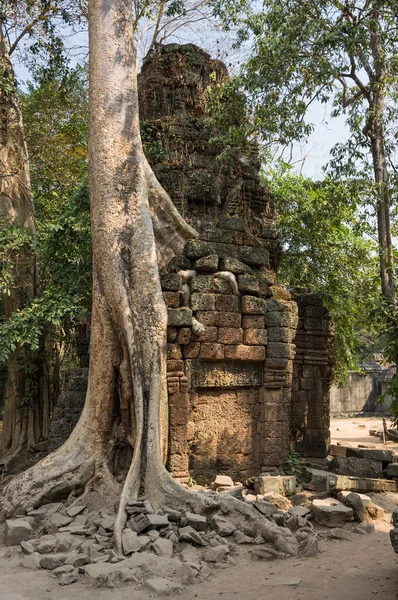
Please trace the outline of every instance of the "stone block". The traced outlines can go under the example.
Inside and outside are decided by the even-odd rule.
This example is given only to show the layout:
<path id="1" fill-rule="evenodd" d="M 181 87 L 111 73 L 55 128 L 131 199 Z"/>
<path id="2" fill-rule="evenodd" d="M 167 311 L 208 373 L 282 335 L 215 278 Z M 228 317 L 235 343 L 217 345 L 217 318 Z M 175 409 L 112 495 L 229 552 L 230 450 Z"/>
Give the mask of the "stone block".
<path id="1" fill-rule="evenodd" d="M 161 557 L 170 558 L 172 557 L 173 549 L 173 542 L 168 539 L 162 538 L 158 538 L 153 542 L 152 547 L 156 554 Z"/>
<path id="2" fill-rule="evenodd" d="M 383 477 L 383 467 L 381 461 L 372 460 L 355 458 L 356 457 L 339 457 L 335 456 L 331 462 L 330 467 L 329 467 L 331 471 L 341 475 L 345 475 L 366 478 L 379 478 Z"/>
<path id="3" fill-rule="evenodd" d="M 197 531 L 201 531 L 205 532 L 207 529 L 207 520 L 204 516 L 187 511 L 184 518 L 184 526 L 189 525 Z"/>
<path id="4" fill-rule="evenodd" d="M 260 475 L 259 477 L 255 478 L 254 487 L 256 494 L 264 494 L 268 492 L 275 492 L 284 496 L 289 496 L 294 494 L 296 490 L 296 476 L 278 476 Z"/>
<path id="5" fill-rule="evenodd" d="M 191 291 L 194 293 L 205 293 L 214 291 L 214 279 L 212 275 L 203 275 L 201 274 L 196 277 L 192 278 L 191 283 Z"/>
<path id="6" fill-rule="evenodd" d="M 222 515 L 215 514 L 210 520 L 209 524 L 212 529 L 220 536 L 225 537 L 231 535 L 237 529 L 235 525 L 225 517 L 221 516 Z"/>
<path id="7" fill-rule="evenodd" d="M 167 341 L 168 343 L 172 343 L 176 341 L 177 339 L 177 328 L 175 327 L 167 327 Z"/>
<path id="8" fill-rule="evenodd" d="M 238 288 L 242 293 L 258 295 L 260 292 L 260 283 L 258 279 L 253 275 L 247 274 L 243 274 L 238 276 Z"/>
<path id="9" fill-rule="evenodd" d="M 224 358 L 224 345 L 217 343 L 202 343 L 200 349 L 199 358 L 206 359 L 220 359 Z"/>
<path id="10" fill-rule="evenodd" d="M 187 326 L 192 326 L 192 310 L 185 308 L 181 308 L 179 309 L 168 309 L 168 325 L 176 327 Z"/>
<path id="11" fill-rule="evenodd" d="M 163 297 L 167 308 L 179 308 L 180 293 L 179 292 L 175 292 L 167 291 L 168 292 L 163 292 Z"/>
<path id="12" fill-rule="evenodd" d="M 225 359 L 235 359 L 251 361 L 265 361 L 265 348 L 262 346 L 249 346 L 240 344 L 242 345 L 231 345 L 225 346 Z"/>
<path id="13" fill-rule="evenodd" d="M 28 520 L 22 519 L 10 519 L 5 521 L 5 544 L 8 546 L 13 546 L 20 545 L 24 541 L 28 541 L 31 537 L 32 533 L 32 529 L 31 525 Z"/>
<path id="14" fill-rule="evenodd" d="M 232 312 L 221 312 L 214 314 L 218 314 L 218 325 L 221 327 L 226 327 L 241 328 L 241 323 L 242 318 L 240 313 Z"/>
<path id="15" fill-rule="evenodd" d="M 191 337 L 192 329 L 187 327 L 181 327 L 183 328 L 179 328 L 177 335 L 177 340 L 178 344 L 185 345 L 189 344 Z"/>
<path id="16" fill-rule="evenodd" d="M 219 327 L 218 332 L 218 342 L 225 344 L 241 344 L 243 340 L 243 331 L 241 328 L 223 327 Z"/>
<path id="17" fill-rule="evenodd" d="M 333 528 L 342 527 L 347 521 L 353 521 L 354 517 L 353 509 L 343 504 L 334 498 L 327 498 L 323 499 L 314 499 L 312 506 L 312 512 L 315 522 L 323 526 Z"/>
<path id="18" fill-rule="evenodd" d="M 211 255 L 203 257 L 195 261 L 193 268 L 194 270 L 213 273 L 217 271 L 218 267 L 219 257 L 215 254 L 211 254 Z"/>
<path id="19" fill-rule="evenodd" d="M 296 314 L 292 312 L 280 312 L 276 311 L 268 312 L 267 310 L 265 318 L 265 324 L 267 328 L 274 327 L 282 327 L 295 328 L 297 324 L 298 319 Z"/>
<path id="20" fill-rule="evenodd" d="M 227 257 L 222 259 L 220 263 L 220 270 L 225 271 L 229 271 L 235 274 L 251 273 L 251 268 L 239 260 L 233 258 Z"/>
<path id="21" fill-rule="evenodd" d="M 232 478 L 228 476 L 224 475 L 217 475 L 212 485 L 213 489 L 217 490 L 220 487 L 229 488 L 233 488 L 234 486 L 234 482 Z"/>
<path id="22" fill-rule="evenodd" d="M 295 348 L 292 344 L 272 342 L 269 342 L 267 349 L 267 356 L 272 358 L 276 358 L 291 359 L 294 357 L 294 352 Z"/>
<path id="23" fill-rule="evenodd" d="M 278 342 L 291 343 L 294 339 L 296 335 L 296 330 L 288 327 L 270 327 L 267 329 L 268 339 L 269 342 Z"/>
<path id="24" fill-rule="evenodd" d="M 206 326 L 217 326 L 219 323 L 219 313 L 215 311 L 199 311 L 196 313 L 196 317 L 199 322 Z"/>
<path id="25" fill-rule="evenodd" d="M 228 279 L 228 280 L 222 277 L 215 277 L 214 282 L 214 291 L 219 294 L 235 294 L 236 287 L 234 282 Z"/>
<path id="26" fill-rule="evenodd" d="M 264 329 L 244 329 L 244 344 L 251 345 L 267 345 L 267 331 Z"/>
<path id="27" fill-rule="evenodd" d="M 239 298 L 234 295 L 219 295 L 216 299 L 216 310 L 220 312 L 239 312 Z"/>
<path id="28" fill-rule="evenodd" d="M 178 360 L 182 358 L 181 349 L 180 345 L 175 343 L 168 343 L 167 346 L 167 358 L 170 360 Z"/>
<path id="29" fill-rule="evenodd" d="M 216 254 L 223 258 L 229 257 L 237 259 L 246 264 L 256 266 L 269 266 L 269 254 L 267 250 L 259 247 L 245 246 L 236 246 L 232 244 L 214 242 L 210 242 L 199 240 L 191 240 L 186 243 L 184 252 L 188 258 L 193 259 L 201 258 L 212 254 Z"/>
<path id="30" fill-rule="evenodd" d="M 183 355 L 184 359 L 194 359 L 199 357 L 200 347 L 201 346 L 200 342 L 190 342 L 190 343 L 184 346 L 183 349 Z"/>
<path id="31" fill-rule="evenodd" d="M 216 298 L 215 294 L 209 293 L 193 293 L 191 297 L 191 307 L 193 311 L 211 311 L 215 310 L 215 304 Z"/>
<path id="32" fill-rule="evenodd" d="M 251 296 L 242 296 L 242 314 L 258 314 L 262 315 L 266 313 L 267 309 L 267 303 L 264 299 Z"/>
<path id="33" fill-rule="evenodd" d="M 174 372 L 179 372 L 183 373 L 184 369 L 184 364 L 182 360 L 167 360 L 167 372 L 171 373 Z"/>
<path id="34" fill-rule="evenodd" d="M 292 504 L 290 500 L 282 494 L 275 491 L 268 491 L 263 494 L 263 498 L 264 498 L 263 502 L 275 505 L 277 509 L 286 511 L 292 508 Z"/>
<path id="35" fill-rule="evenodd" d="M 353 448 L 347 448 L 347 457 L 353 457 L 361 459 L 366 459 L 385 462 L 390 463 L 398 463 L 398 452 L 394 450 L 384 449 L 375 449 Z"/>
<path id="36" fill-rule="evenodd" d="M 197 340 L 203 342 L 217 342 L 218 332 L 218 328 L 215 326 L 205 326 L 202 335 L 198 336 L 194 335 L 193 337 L 193 341 Z"/>
<path id="37" fill-rule="evenodd" d="M 181 289 L 182 285 L 182 280 L 181 276 L 175 273 L 170 273 L 161 275 L 161 284 L 162 290 L 167 291 L 177 291 Z"/>
<path id="38" fill-rule="evenodd" d="M 271 356 L 268 356 L 267 359 L 266 363 L 266 367 L 267 371 L 286 371 L 286 370 L 289 360 L 288 358 L 275 358 Z"/>
<path id="39" fill-rule="evenodd" d="M 245 329 L 263 329 L 265 326 L 265 319 L 263 315 L 246 315 L 246 314 L 242 316 L 242 328 Z"/>
<path id="40" fill-rule="evenodd" d="M 397 492 L 397 487 L 395 481 L 391 481 L 382 479 L 378 479 L 354 477 L 338 475 L 330 472 L 311 468 L 304 466 L 303 470 L 304 482 L 304 488 L 313 491 L 340 491 L 342 490 L 364 492 L 377 491 L 386 491 Z"/>

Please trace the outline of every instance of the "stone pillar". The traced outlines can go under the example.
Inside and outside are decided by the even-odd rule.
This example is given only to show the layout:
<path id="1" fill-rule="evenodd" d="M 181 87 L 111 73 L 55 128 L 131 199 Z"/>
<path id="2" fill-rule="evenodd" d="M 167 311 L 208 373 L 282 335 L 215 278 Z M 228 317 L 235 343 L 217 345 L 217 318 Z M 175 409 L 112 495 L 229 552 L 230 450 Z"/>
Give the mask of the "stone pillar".
<path id="1" fill-rule="evenodd" d="M 296 352 L 293 371 L 291 436 L 297 450 L 302 456 L 325 457 L 328 453 L 330 438 L 330 388 L 334 362 L 333 349 L 333 329 L 328 311 L 323 305 L 321 299 L 315 294 L 294 292 L 293 296 L 298 305 L 299 317 L 299 324 L 294 342 L 296 346 Z"/>

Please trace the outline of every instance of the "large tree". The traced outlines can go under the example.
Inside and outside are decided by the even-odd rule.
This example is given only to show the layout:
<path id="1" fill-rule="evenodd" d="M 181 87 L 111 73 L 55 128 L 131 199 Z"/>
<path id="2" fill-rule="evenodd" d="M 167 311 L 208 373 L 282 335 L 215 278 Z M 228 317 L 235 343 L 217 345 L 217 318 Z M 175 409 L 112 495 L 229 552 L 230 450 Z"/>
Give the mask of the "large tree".
<path id="1" fill-rule="evenodd" d="M 332 163 L 334 177 L 366 177 L 373 192 L 372 202 L 377 218 L 380 264 L 380 277 L 382 292 L 386 299 L 393 300 L 395 295 L 394 261 L 390 217 L 391 196 L 395 185 L 394 158 L 396 139 L 398 62 L 398 6 L 395 0 L 264 0 L 261 6 L 254 5 L 242 15 L 241 39 L 252 42 L 251 56 L 244 65 L 239 83 L 246 89 L 248 101 L 252 109 L 253 129 L 262 135 L 264 141 L 287 145 L 294 141 L 306 139 L 312 128 L 308 118 L 308 109 L 315 101 L 334 104 L 332 115 L 345 114 L 350 133 L 349 140 L 336 146 Z M 225 10 L 225 3 L 221 0 L 215 3 L 226 21 L 229 17 Z"/>
<path id="2" fill-rule="evenodd" d="M 115 528 L 116 547 L 121 552 L 121 534 L 126 518 L 125 505 L 144 491 L 156 508 L 182 506 L 208 514 L 221 509 L 240 519 L 243 530 L 259 533 L 282 550 L 292 554 L 297 552 L 298 544 L 291 532 L 270 522 L 246 504 L 235 499 L 194 493 L 174 481 L 165 468 L 162 459 L 162 445 L 167 439 L 166 343 L 167 313 L 160 286 L 159 268 L 181 251 L 186 240 L 196 235 L 181 217 L 153 174 L 143 152 L 139 126 L 136 65 L 130 0 L 89 0 L 90 84 L 89 154 L 93 263 L 93 294 L 91 346 L 88 390 L 83 413 L 73 433 L 62 447 L 10 482 L 4 490 L 2 502 L 3 515 L 14 514 L 28 505 L 37 506 L 52 499 L 64 497 L 71 492 L 93 489 L 100 490 L 106 495 L 121 492 L 114 476 L 118 469 L 117 458 L 121 440 L 134 452 L 123 486 Z"/>

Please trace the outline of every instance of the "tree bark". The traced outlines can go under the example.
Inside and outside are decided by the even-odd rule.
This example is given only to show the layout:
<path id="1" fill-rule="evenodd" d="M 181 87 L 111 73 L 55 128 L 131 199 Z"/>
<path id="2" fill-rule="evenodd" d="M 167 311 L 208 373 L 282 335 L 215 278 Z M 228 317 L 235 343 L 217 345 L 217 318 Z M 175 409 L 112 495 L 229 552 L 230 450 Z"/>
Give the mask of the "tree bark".
<path id="1" fill-rule="evenodd" d="M 240 528 L 263 536 L 281 550 L 295 555 L 299 545 L 291 532 L 268 521 L 254 509 L 235 499 L 193 493 L 173 480 L 162 462 L 162 439 L 167 438 L 167 419 L 162 420 L 162 415 L 167 414 L 166 360 L 167 312 L 160 287 L 159 266 L 166 264 L 174 254 L 181 252 L 186 240 L 197 235 L 180 216 L 171 201 L 154 176 L 144 156 L 139 129 L 136 65 L 130 0 L 89 0 L 90 88 L 89 154 L 93 260 L 93 300 L 91 345 L 88 390 L 82 415 L 74 431 L 62 447 L 11 481 L 3 491 L 2 516 L 14 514 L 28 505 L 37 506 L 52 499 L 64 497 L 71 491 L 95 488 L 107 493 L 120 491 L 112 472 L 117 439 L 124 438 L 134 451 L 121 493 L 114 534 L 117 551 L 121 552 L 121 535 L 126 519 L 125 505 L 144 491 L 154 507 L 181 507 L 208 514 L 221 510 L 240 520 Z"/>
<path id="2" fill-rule="evenodd" d="M 29 172 L 29 162 L 16 86 L 15 76 L 9 58 L 3 33 L 0 27 L 0 72 L 9 88 L 0 90 L 0 214 L 5 224 L 27 229 L 31 232 L 33 241 L 35 236 L 35 219 Z M 46 439 L 48 431 L 49 407 L 47 383 L 41 362 L 24 348 L 18 346 L 8 361 L 3 423 L 2 442 L 0 456 L 7 459 L 28 448 L 41 439 Z M 25 245 L 14 254 L 13 282 L 8 293 L 3 294 L 4 310 L 6 317 L 10 318 L 14 312 L 22 309 L 31 303 L 37 292 L 37 280 L 35 254 L 31 247 Z"/>

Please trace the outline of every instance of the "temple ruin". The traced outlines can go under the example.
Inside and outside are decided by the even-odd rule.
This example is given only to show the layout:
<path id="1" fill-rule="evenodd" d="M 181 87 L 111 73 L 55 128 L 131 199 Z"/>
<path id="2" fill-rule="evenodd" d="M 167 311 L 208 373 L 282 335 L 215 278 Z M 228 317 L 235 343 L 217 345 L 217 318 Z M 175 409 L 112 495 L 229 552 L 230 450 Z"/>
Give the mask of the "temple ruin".
<path id="1" fill-rule="evenodd" d="M 271 196 L 260 180 L 260 161 L 254 146 L 249 153 L 218 160 L 218 148 L 211 142 L 213 134 L 207 123 L 206 90 L 209 84 L 220 84 L 227 75 L 226 67 L 193 44 L 158 46 L 144 61 L 139 81 L 140 112 L 145 150 L 156 175 L 182 214 L 199 233 L 199 238 L 186 244 L 183 255 L 175 257 L 160 276 L 168 313 L 168 361 L 169 429 L 168 469 L 182 482 L 192 478 L 199 483 L 209 482 L 218 473 L 226 473 L 238 481 L 263 472 L 281 468 L 292 444 L 305 456 L 326 457 L 329 444 L 329 393 L 333 364 L 333 332 L 328 313 L 317 296 L 308 292 L 289 291 L 278 284 L 276 275 L 280 254 L 280 249 Z M 50 442 L 52 448 L 60 444 L 64 432 L 69 432 L 82 405 L 88 353 L 88 334 L 83 332 L 79 339 L 82 368 L 74 371 L 55 411 Z"/>

